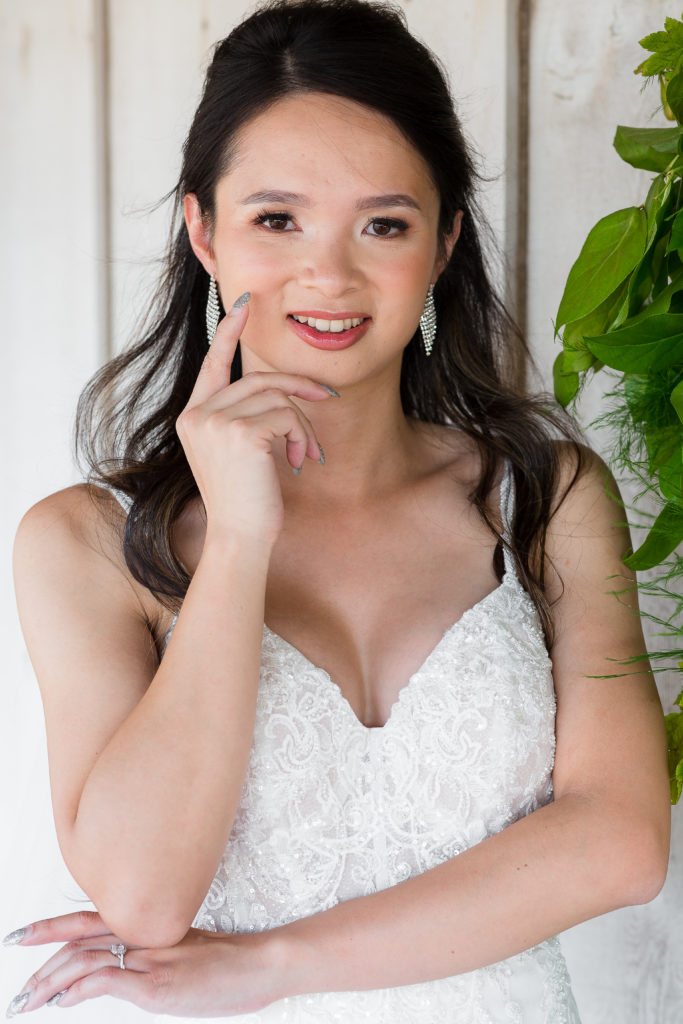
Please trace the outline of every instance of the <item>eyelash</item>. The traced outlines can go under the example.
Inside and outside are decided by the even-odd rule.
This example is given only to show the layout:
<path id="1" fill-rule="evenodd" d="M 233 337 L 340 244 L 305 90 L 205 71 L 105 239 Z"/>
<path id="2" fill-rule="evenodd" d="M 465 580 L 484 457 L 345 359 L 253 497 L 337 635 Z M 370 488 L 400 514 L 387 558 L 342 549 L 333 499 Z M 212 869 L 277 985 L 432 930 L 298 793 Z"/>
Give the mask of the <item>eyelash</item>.
<path id="1" fill-rule="evenodd" d="M 371 237 L 394 238 L 409 229 L 409 225 L 406 221 L 397 218 L 381 217 L 374 217 L 367 223 L 366 228 L 373 224 L 378 224 L 392 229 L 396 229 L 397 234 L 389 235 L 371 235 Z M 253 221 L 254 225 L 268 227 L 267 222 L 270 220 L 281 219 L 285 219 L 290 222 L 293 220 L 292 215 L 286 211 L 261 210 Z M 285 233 L 286 229 L 281 230 L 270 228 L 268 229 L 274 233 Z"/>

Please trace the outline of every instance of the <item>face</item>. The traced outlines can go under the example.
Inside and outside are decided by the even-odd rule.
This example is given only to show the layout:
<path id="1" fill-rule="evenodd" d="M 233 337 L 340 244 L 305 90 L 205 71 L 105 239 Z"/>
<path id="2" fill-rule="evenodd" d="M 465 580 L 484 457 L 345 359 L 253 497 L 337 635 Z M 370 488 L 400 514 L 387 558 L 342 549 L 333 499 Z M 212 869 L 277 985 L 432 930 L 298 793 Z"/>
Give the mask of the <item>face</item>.
<path id="1" fill-rule="evenodd" d="M 439 198 L 424 160 L 389 120 L 361 105 L 318 93 L 284 98 L 248 123 L 240 134 L 231 168 L 217 183 L 215 220 L 211 229 L 203 222 L 195 197 L 186 197 L 186 218 L 193 248 L 209 273 L 214 273 L 226 309 L 244 290 L 252 293 L 249 318 L 241 338 L 243 370 L 270 369 L 306 374 L 338 386 L 400 366 L 401 353 L 416 329 L 429 285 L 435 282 L 442 268 L 437 245 Z M 446 242 L 446 259 L 457 237 L 457 228 Z"/>

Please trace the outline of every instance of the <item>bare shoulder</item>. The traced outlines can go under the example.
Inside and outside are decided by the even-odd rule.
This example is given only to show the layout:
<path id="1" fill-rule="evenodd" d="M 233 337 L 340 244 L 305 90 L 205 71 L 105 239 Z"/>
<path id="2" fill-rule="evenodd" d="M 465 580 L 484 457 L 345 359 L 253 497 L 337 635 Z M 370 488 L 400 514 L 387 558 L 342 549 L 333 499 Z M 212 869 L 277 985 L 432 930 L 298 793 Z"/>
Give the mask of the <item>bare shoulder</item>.
<path id="1" fill-rule="evenodd" d="M 78 484 L 53 493 L 42 499 L 30 508 L 22 518 L 16 535 L 15 556 L 22 562 L 45 555 L 58 557 L 64 546 L 69 549 L 69 555 L 83 555 L 95 545 L 113 551 L 117 548 L 113 536 L 107 537 L 104 510 L 108 510 L 111 524 L 116 521 L 116 508 L 120 508 L 113 497 L 106 494 L 102 488 L 92 488 L 84 484 Z"/>
<path id="2" fill-rule="evenodd" d="M 73 613 L 68 623 L 88 622 L 94 613 L 106 621 L 127 619 L 142 624 L 152 635 L 159 612 L 158 605 L 132 577 L 125 563 L 122 548 L 122 536 L 126 518 L 118 502 L 106 491 L 80 483 L 51 494 L 30 508 L 19 523 L 14 546 L 14 571 L 16 594 L 22 624 L 31 655 L 39 648 L 49 622 L 59 617 L 57 608 Z"/>
<path id="3" fill-rule="evenodd" d="M 597 584 L 598 576 L 605 582 L 621 579 L 632 585 L 633 577 L 623 564 L 623 557 L 630 548 L 630 536 L 625 508 L 618 486 L 612 473 L 600 456 L 588 447 L 558 443 L 559 473 L 552 514 L 548 529 L 546 550 L 550 560 L 552 586 L 551 601 L 560 595 L 560 573 L 565 588 L 573 580 L 579 581 L 585 574 Z"/>
<path id="4" fill-rule="evenodd" d="M 20 522 L 14 545 L 14 561 L 15 579 L 20 592 L 24 586 L 39 587 L 42 583 L 48 590 L 55 585 L 64 588 L 74 585 L 87 588 L 107 585 L 116 592 L 125 591 L 133 598 L 131 579 L 123 558 L 121 542 L 125 519 L 122 509 L 113 497 L 102 489 L 80 484 L 58 491 L 42 499 L 28 510 Z"/>

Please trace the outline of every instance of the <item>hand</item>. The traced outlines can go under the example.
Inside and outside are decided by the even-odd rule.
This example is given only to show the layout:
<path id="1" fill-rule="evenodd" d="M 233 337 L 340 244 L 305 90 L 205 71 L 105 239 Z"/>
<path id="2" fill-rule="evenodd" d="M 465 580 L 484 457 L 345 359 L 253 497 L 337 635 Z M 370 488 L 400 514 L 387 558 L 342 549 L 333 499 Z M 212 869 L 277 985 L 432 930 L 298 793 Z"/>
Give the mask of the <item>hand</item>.
<path id="1" fill-rule="evenodd" d="M 183 939 L 174 947 L 147 949 L 128 946 L 122 971 L 109 946 L 119 945 L 119 939 L 110 932 L 98 913 L 83 911 L 32 923 L 20 944 L 26 946 L 57 942 L 68 942 L 32 976 L 11 1005 L 22 1014 L 39 1008 L 51 1000 L 66 1008 L 104 994 L 125 1000 L 151 1012 L 201 1018 L 226 1016 L 257 1011 L 282 996 L 283 971 L 276 968 L 267 932 L 243 935 L 216 933 L 191 928 Z M 17 1002 L 28 993 L 20 1009 Z"/>
<path id="2" fill-rule="evenodd" d="M 306 457 L 320 462 L 321 450 L 310 421 L 291 399 L 296 397 L 309 401 L 327 400 L 333 392 L 306 377 L 273 372 L 251 373 L 230 385 L 230 370 L 237 343 L 249 312 L 246 306 L 224 317 L 204 360 L 188 403 L 178 418 L 176 428 L 205 505 L 207 517 L 207 537 L 212 533 L 240 534 L 274 541 L 281 530 L 283 515 L 282 497 L 273 451 L 275 440 L 284 439 L 287 460 L 293 469 L 299 470 Z"/>

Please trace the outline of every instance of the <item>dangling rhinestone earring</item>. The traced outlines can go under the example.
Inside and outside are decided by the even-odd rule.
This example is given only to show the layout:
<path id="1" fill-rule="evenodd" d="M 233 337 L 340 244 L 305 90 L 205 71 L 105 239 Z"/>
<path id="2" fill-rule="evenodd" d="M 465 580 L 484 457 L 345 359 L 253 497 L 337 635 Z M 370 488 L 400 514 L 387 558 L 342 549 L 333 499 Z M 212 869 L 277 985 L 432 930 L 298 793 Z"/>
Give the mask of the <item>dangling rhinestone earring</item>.
<path id="1" fill-rule="evenodd" d="M 434 286 L 430 284 L 424 306 L 423 312 L 420 318 L 420 327 L 426 354 L 429 358 L 431 354 L 437 329 L 437 322 L 435 306 L 433 296 Z"/>
<path id="2" fill-rule="evenodd" d="M 208 344 L 211 345 L 216 332 L 220 316 L 220 312 L 217 287 L 216 281 L 214 276 L 210 274 L 210 280 L 206 310 L 206 323 Z"/>

